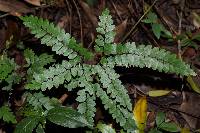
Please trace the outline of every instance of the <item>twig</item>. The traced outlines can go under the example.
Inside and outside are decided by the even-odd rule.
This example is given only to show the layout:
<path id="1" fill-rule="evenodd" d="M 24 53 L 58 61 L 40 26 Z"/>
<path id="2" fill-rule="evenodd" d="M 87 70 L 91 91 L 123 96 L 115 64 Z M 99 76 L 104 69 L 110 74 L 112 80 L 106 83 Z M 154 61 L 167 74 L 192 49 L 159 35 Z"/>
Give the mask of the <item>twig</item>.
<path id="1" fill-rule="evenodd" d="M 111 1 L 112 7 L 113 5 L 115 12 L 116 10 L 117 15 L 119 18 L 122 23 L 122 18 L 119 14 L 119 13 L 114 3 L 112 2 L 114 1 Z"/>
<path id="2" fill-rule="evenodd" d="M 125 36 L 122 40 L 122 42 L 124 42 L 134 30 L 136 27 L 140 22 L 152 8 L 155 4 L 157 1 L 158 0 L 154 0 L 154 2 L 152 4 L 145 12 L 135 24 L 131 29 Z"/>
<path id="3" fill-rule="evenodd" d="M 146 27 L 145 26 L 143 23 L 139 23 L 141 27 L 146 33 L 147 37 L 150 38 L 151 42 L 152 40 L 152 44 L 153 44 L 158 47 L 159 47 L 159 45 L 152 35 L 149 31 L 150 30 Z M 137 9 L 133 7 L 134 6 L 129 6 L 133 8 L 132 9 L 128 8 L 131 15 L 133 14 L 136 19 L 139 19 L 137 17 L 138 15 L 137 10 L 135 11 L 134 9 Z M 133 36 L 135 32 L 136 32 L 138 28 L 137 28 L 132 32 Z"/>
<path id="4" fill-rule="evenodd" d="M 176 31 L 172 28 L 172 26 L 170 26 L 172 23 L 169 22 L 166 17 L 163 15 L 164 14 L 159 11 L 158 7 L 155 5 L 154 8 L 156 10 L 156 12 L 161 19 L 162 22 L 165 24 L 168 28 L 170 30 L 171 33 L 176 33 Z M 169 23 L 170 23 L 170 24 Z"/>
<path id="5" fill-rule="evenodd" d="M 68 95 L 67 94 L 63 94 L 59 99 L 59 102 L 62 104 L 68 97 Z"/>
<path id="6" fill-rule="evenodd" d="M 177 13 L 179 20 L 178 30 L 178 34 L 176 35 L 180 35 L 181 34 L 182 24 L 182 11 L 180 11 L 180 15 L 177 11 Z M 182 53 L 181 50 L 181 40 L 180 39 L 178 40 L 177 41 L 178 57 L 181 59 L 182 59 L 181 54 Z"/>
<path id="7" fill-rule="evenodd" d="M 10 13 L 6 13 L 2 15 L 1 14 L 0 18 L 3 18 L 9 15 L 10 15 Z"/>
<path id="8" fill-rule="evenodd" d="M 80 26 L 81 34 L 81 44 L 83 44 L 83 36 L 82 23 L 81 16 L 77 5 L 75 1 L 73 0 L 73 2 L 76 8 L 79 19 Z"/>
<path id="9" fill-rule="evenodd" d="M 31 8 L 29 12 L 27 13 L 31 13 L 35 10 L 42 9 L 43 8 L 47 8 L 51 6 L 52 6 L 52 4 L 50 5 L 43 5 L 39 7 L 37 7 Z M 9 13 L 6 13 L 2 15 L 0 15 L 0 19 L 10 15 L 14 16 L 11 14 L 13 13 L 7 12 Z M 17 11 L 17 13 L 18 13 L 18 12 Z"/>
<path id="10" fill-rule="evenodd" d="M 191 117 L 195 118 L 200 119 L 200 116 L 198 116 L 185 112 L 174 108 L 168 107 L 167 107 L 164 105 L 163 105 L 156 103 L 149 99 L 148 102 L 161 108 L 170 110 L 175 112 L 182 113 Z"/>
<path id="11" fill-rule="evenodd" d="M 72 16 L 71 18 L 72 13 L 71 8 L 69 4 L 68 0 L 65 0 L 67 5 L 70 17 L 70 21 L 69 26 L 70 24 L 69 28 L 69 32 L 71 35 L 71 30 L 72 28 L 71 29 L 72 25 L 71 27 L 72 23 L 71 25 L 72 21 Z"/>

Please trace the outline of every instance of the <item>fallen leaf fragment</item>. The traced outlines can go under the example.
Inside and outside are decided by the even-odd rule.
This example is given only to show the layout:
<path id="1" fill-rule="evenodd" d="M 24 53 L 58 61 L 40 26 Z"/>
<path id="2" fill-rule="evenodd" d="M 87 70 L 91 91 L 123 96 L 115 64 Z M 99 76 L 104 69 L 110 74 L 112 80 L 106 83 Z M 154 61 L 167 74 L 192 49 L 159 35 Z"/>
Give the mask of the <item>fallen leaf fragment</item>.
<path id="1" fill-rule="evenodd" d="M 147 113 L 147 102 L 146 97 L 141 97 L 137 102 L 134 108 L 133 112 L 137 127 L 138 127 L 140 133 L 143 133 L 146 125 Z"/>
<path id="2" fill-rule="evenodd" d="M 181 114 L 189 126 L 190 128 L 197 129 L 199 128 L 199 122 L 200 122 L 198 118 L 192 117 L 192 115 L 194 116 L 195 116 L 199 117 L 200 115 L 200 110 L 199 112 L 200 108 L 199 104 L 200 102 L 200 95 L 198 93 L 190 92 L 184 92 L 185 96 L 183 97 L 183 101 L 179 109 L 181 111 L 179 112 L 186 112 L 191 115 L 185 115 L 187 114 L 182 113 Z"/>
<path id="3" fill-rule="evenodd" d="M 200 26 L 200 17 L 196 12 L 192 12 L 193 21 L 193 25 L 198 29 Z"/>
<path id="4" fill-rule="evenodd" d="M 16 16 L 20 16 L 21 13 L 27 13 L 32 11 L 32 9 L 28 7 L 28 6 L 23 3 L 16 0 L 0 0 L 0 11 L 10 13 L 12 15 Z"/>
<path id="5" fill-rule="evenodd" d="M 151 90 L 153 91 L 149 91 L 148 94 L 149 96 L 154 97 L 158 97 L 166 95 L 170 93 L 170 91 L 168 90 Z"/>
<path id="6" fill-rule="evenodd" d="M 114 40 L 115 43 L 119 43 L 122 38 L 125 34 L 126 33 L 127 21 L 129 19 L 124 20 L 121 24 L 120 23 L 117 27 L 116 25 L 115 32 L 116 34 Z"/>
<path id="7" fill-rule="evenodd" d="M 190 130 L 187 128 L 182 128 L 181 131 L 181 133 L 190 133 Z"/>
<path id="8" fill-rule="evenodd" d="M 86 3 L 82 1 L 78 1 L 81 6 L 86 14 L 89 20 L 90 20 L 94 27 L 96 27 L 98 23 L 97 17 L 94 15 L 94 13 L 87 3 Z"/>
<path id="9" fill-rule="evenodd" d="M 195 92 L 200 93 L 200 87 L 195 83 L 194 79 L 190 76 L 187 77 L 187 82 L 189 83 L 191 87 Z"/>
<path id="10" fill-rule="evenodd" d="M 40 0 L 23 0 L 26 2 L 35 6 L 41 6 Z"/>

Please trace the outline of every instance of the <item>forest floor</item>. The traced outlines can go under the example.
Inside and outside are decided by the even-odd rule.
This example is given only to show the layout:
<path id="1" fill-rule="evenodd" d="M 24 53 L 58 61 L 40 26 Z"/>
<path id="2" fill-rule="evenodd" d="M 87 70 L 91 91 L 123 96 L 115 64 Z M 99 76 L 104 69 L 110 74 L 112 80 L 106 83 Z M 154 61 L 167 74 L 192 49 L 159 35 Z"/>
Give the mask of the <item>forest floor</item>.
<path id="1" fill-rule="evenodd" d="M 9 55 L 14 58 L 18 65 L 25 64 L 22 52 L 19 48 L 22 44 L 26 47 L 34 49 L 36 51 L 49 51 L 38 46 L 41 42 L 32 36 L 28 30 L 23 26 L 22 22 L 18 17 L 22 15 L 30 15 L 30 14 L 47 19 L 62 28 L 73 36 L 87 48 L 92 50 L 96 35 L 96 28 L 98 24 L 98 17 L 104 8 L 108 8 L 110 11 L 114 21 L 116 36 L 114 41 L 115 43 L 134 42 L 141 44 L 150 44 L 155 47 L 163 48 L 177 54 L 178 57 L 189 63 L 198 75 L 192 78 L 197 88 L 200 86 L 200 50 L 199 46 L 200 42 L 198 39 L 193 41 L 192 36 L 200 34 L 200 15 L 200 0 L 160 0 L 156 1 L 150 0 L 81 0 L 12 0 L 0 0 L 0 50 L 1 54 L 6 48 L 6 45 L 9 40 L 10 46 L 8 50 Z M 150 69 L 131 68 L 125 70 L 121 68 L 117 68 L 117 72 L 121 75 L 121 80 L 126 87 L 131 98 L 134 104 L 139 97 L 147 95 L 148 92 L 152 90 L 170 90 L 169 94 L 157 97 L 153 97 L 147 96 L 148 106 L 147 129 L 154 127 L 156 114 L 159 111 L 165 112 L 168 121 L 173 121 L 181 127 L 189 128 L 192 131 L 197 131 L 200 127 L 200 96 L 188 82 L 186 77 L 182 77 L 171 74 L 167 74 L 154 71 Z M 152 7 L 150 11 L 157 15 L 155 22 L 163 25 L 172 35 L 172 39 L 170 40 L 162 36 L 157 38 L 153 33 L 151 25 L 142 21 L 146 18 L 145 13 L 148 7 Z M 14 109 L 16 104 L 13 99 L 19 99 L 18 97 L 24 89 L 15 87 L 15 89 L 10 97 L 12 106 Z M 95 118 L 96 120 L 107 119 L 104 113 L 98 110 Z M 5 131 L 8 132 L 9 125 L 0 124 L 0 133 Z M 0 106 L 4 101 L 3 96 L 0 96 Z M 56 131 L 57 127 L 50 127 L 49 130 Z M 4 94 L 0 88 L 0 95 Z M 185 37 L 187 42 L 182 41 Z M 184 36 L 180 39 L 179 36 Z"/>

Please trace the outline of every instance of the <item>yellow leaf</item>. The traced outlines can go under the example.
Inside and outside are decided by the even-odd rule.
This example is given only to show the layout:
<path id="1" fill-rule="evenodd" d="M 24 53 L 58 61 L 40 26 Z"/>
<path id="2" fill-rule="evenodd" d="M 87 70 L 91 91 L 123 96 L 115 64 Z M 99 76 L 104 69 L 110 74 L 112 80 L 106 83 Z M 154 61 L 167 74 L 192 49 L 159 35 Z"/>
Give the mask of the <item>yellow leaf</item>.
<path id="1" fill-rule="evenodd" d="M 192 89 L 198 93 L 200 93 L 200 89 L 198 85 L 195 83 L 194 79 L 190 76 L 188 76 L 187 79 L 187 81 L 190 85 Z"/>
<path id="2" fill-rule="evenodd" d="M 147 113 L 147 102 L 146 97 L 141 97 L 137 102 L 134 108 L 133 112 L 136 123 L 140 133 L 143 133 L 146 125 Z"/>
<path id="3" fill-rule="evenodd" d="M 181 131 L 181 133 L 190 133 L 190 130 L 186 128 L 182 128 Z"/>
<path id="4" fill-rule="evenodd" d="M 168 90 L 151 90 L 153 91 L 149 91 L 148 94 L 149 96 L 153 97 L 157 97 L 166 95 L 170 93 L 170 91 Z"/>

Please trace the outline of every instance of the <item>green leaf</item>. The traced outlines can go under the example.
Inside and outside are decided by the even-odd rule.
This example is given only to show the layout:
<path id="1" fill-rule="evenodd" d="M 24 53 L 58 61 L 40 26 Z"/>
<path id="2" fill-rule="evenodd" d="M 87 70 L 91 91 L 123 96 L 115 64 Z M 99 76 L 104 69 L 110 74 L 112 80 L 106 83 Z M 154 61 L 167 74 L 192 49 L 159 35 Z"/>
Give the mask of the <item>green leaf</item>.
<path id="1" fill-rule="evenodd" d="M 165 122 L 163 123 L 158 127 L 166 131 L 171 132 L 178 132 L 181 130 L 179 128 L 175 123 L 171 122 L 169 123 Z"/>
<path id="2" fill-rule="evenodd" d="M 109 125 L 104 124 L 100 123 L 99 124 L 98 122 L 97 127 L 102 133 L 116 133 L 114 129 Z"/>
<path id="3" fill-rule="evenodd" d="M 88 127 L 92 127 L 93 126 L 89 124 L 86 120 L 83 115 L 82 115 L 78 112 L 75 110 L 71 108 L 61 107 L 58 107 L 54 108 L 50 110 L 49 111 L 47 115 L 47 119 L 56 124 L 59 125 L 66 127 L 73 128 L 88 126 Z"/>
<path id="4" fill-rule="evenodd" d="M 14 71 L 16 66 L 17 66 L 15 63 L 13 59 L 9 59 L 6 55 L 1 55 L 0 58 L 0 69 L 1 67 L 0 72 L 0 83 L 3 79 L 4 81 L 8 76 L 9 75 Z"/>
<path id="5" fill-rule="evenodd" d="M 194 80 L 193 77 L 189 76 L 187 77 L 187 81 L 191 87 L 194 91 L 200 94 L 200 88 L 197 81 Z"/>
<path id="6" fill-rule="evenodd" d="M 11 109 L 7 106 L 2 106 L 0 109 L 0 119 L 4 119 L 2 120 L 6 122 L 17 123 L 15 116 L 14 116 L 12 111 L 11 113 Z"/>
<path id="7" fill-rule="evenodd" d="M 166 95 L 170 93 L 172 91 L 166 90 L 152 90 L 148 92 L 148 95 L 151 97 L 157 97 Z"/>
<path id="8" fill-rule="evenodd" d="M 28 117 L 24 119 L 20 122 L 18 123 L 14 132 L 15 133 L 32 133 L 32 132 L 36 127 L 38 124 L 40 120 L 40 117 L 32 116 L 30 117 Z"/>
<path id="9" fill-rule="evenodd" d="M 162 28 L 161 24 L 155 23 L 153 23 L 152 26 L 152 30 L 154 34 L 157 38 L 158 39 L 160 39 Z"/>
<path id="10" fill-rule="evenodd" d="M 150 12 L 147 14 L 147 18 L 142 20 L 142 22 L 147 23 L 155 23 L 157 20 L 158 19 L 156 14 L 152 12 Z"/>
<path id="11" fill-rule="evenodd" d="M 192 38 L 192 40 L 196 40 L 200 41 L 200 34 L 196 34 L 198 35 L 194 35 Z"/>
<path id="12" fill-rule="evenodd" d="M 158 126 L 164 122 L 165 120 L 165 113 L 161 112 L 158 112 L 156 116 L 156 125 Z"/>
<path id="13" fill-rule="evenodd" d="M 149 133 L 162 133 L 162 132 L 155 128 L 151 129 Z"/>
<path id="14" fill-rule="evenodd" d="M 40 123 L 36 129 L 36 133 L 45 133 L 45 132 L 41 124 Z"/>

